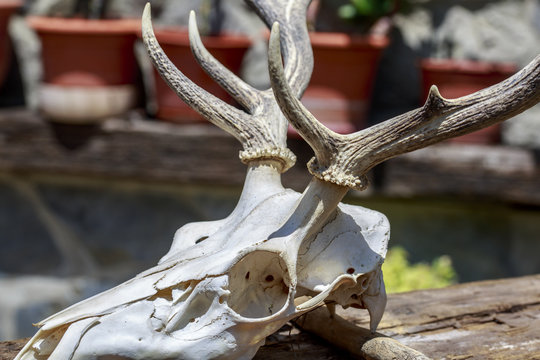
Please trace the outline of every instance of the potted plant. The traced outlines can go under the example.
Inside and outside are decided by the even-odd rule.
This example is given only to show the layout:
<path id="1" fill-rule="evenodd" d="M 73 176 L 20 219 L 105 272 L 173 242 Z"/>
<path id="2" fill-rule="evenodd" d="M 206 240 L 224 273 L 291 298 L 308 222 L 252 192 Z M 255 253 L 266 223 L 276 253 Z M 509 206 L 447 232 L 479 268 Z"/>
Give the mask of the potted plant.
<path id="1" fill-rule="evenodd" d="M 245 53 L 251 45 L 250 39 L 246 36 L 227 33 L 222 30 L 224 14 L 222 0 L 203 0 L 198 12 L 197 17 L 203 44 L 216 59 L 234 73 L 239 74 Z M 207 75 L 194 58 L 191 51 L 187 27 L 157 27 L 155 31 L 156 37 L 167 55 L 189 79 L 212 94 L 228 102 L 232 102 L 231 97 L 213 80 Z M 182 101 L 168 86 L 161 78 L 155 69 L 153 69 L 157 110 L 155 115 L 158 119 L 178 123 L 195 123 L 206 122 L 206 120 Z"/>
<path id="2" fill-rule="evenodd" d="M 0 2 L 0 86 L 1 86 L 7 74 L 10 64 L 12 56 L 11 44 L 8 32 L 8 23 L 11 16 L 16 10 L 22 6 L 22 1 L 18 0 L 4 0 Z"/>
<path id="3" fill-rule="evenodd" d="M 123 113 L 135 105 L 137 91 L 136 84 L 138 73 L 133 47 L 140 27 L 140 19 L 105 19 L 108 0 L 77 0 L 69 17 L 28 16 L 28 24 L 35 30 L 41 41 L 42 53 L 43 77 L 39 92 L 40 111 L 48 118 L 56 122 L 83 123 L 93 123 L 101 121 L 105 118 Z"/>
<path id="4" fill-rule="evenodd" d="M 314 69 L 311 81 L 302 99 L 303 102 L 312 113 L 334 131 L 341 133 L 349 133 L 365 127 L 367 114 L 370 103 L 372 90 L 381 53 L 389 43 L 388 33 L 390 21 L 389 16 L 401 6 L 398 0 L 351 0 L 347 3 L 324 0 L 316 0 L 311 5 L 317 9 L 311 11 L 315 19 L 312 21 L 314 30 L 310 34 L 314 56 Z"/>

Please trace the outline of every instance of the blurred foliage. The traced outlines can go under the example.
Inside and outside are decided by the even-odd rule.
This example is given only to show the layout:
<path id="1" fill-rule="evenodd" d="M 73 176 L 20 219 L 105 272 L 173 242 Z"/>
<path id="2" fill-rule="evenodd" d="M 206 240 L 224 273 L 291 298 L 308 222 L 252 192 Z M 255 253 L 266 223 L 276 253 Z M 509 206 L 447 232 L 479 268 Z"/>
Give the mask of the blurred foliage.
<path id="1" fill-rule="evenodd" d="M 450 256 L 441 256 L 433 260 L 431 264 L 423 263 L 410 264 L 408 260 L 408 253 L 404 248 L 397 246 L 389 250 L 385 261 L 382 267 L 385 281 L 386 291 L 389 293 L 395 293 L 421 289 L 436 288 L 441 288 L 457 282 L 457 276 L 453 268 Z"/>
<path id="2" fill-rule="evenodd" d="M 338 10 L 339 16 L 344 19 L 351 20 L 366 18 L 370 19 L 385 16 L 391 13 L 395 10 L 397 2 L 396 0 L 350 0 L 349 4 L 342 5 Z"/>
<path id="3" fill-rule="evenodd" d="M 386 33 L 390 27 L 390 20 L 395 13 L 402 12 L 408 12 L 411 8 L 409 0 L 348 0 L 348 3 L 340 4 L 337 8 L 337 17 L 343 22 L 355 27 L 355 32 L 362 33 L 378 33 L 376 32 Z"/>

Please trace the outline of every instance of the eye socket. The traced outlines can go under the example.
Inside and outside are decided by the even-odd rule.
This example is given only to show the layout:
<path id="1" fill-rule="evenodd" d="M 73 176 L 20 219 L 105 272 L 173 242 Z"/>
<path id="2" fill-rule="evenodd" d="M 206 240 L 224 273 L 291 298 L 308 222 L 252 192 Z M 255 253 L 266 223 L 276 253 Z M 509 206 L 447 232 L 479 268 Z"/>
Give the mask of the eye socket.
<path id="1" fill-rule="evenodd" d="M 209 238 L 209 236 L 204 236 L 195 241 L 195 244 L 198 244 L 205 240 Z"/>

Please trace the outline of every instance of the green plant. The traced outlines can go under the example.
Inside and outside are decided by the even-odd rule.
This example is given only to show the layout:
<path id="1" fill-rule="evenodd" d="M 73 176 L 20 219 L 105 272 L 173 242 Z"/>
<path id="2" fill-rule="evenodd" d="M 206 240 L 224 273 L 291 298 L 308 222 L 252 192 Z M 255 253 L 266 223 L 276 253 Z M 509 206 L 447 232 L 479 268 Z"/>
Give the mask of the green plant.
<path id="1" fill-rule="evenodd" d="M 397 246 L 390 249 L 382 267 L 384 275 L 387 293 L 392 293 L 423 289 L 444 287 L 452 284 L 457 281 L 457 276 L 455 271 L 452 266 L 452 262 L 449 256 L 441 256 L 433 260 L 431 264 L 424 263 L 410 264 L 408 260 L 408 253 L 404 248 Z"/>
<path id="2" fill-rule="evenodd" d="M 338 13 L 341 18 L 349 20 L 358 20 L 360 19 L 375 20 L 381 17 L 386 16 L 395 11 L 399 3 L 397 0 L 350 0 L 349 4 L 342 5 L 338 10 Z"/>
<path id="3" fill-rule="evenodd" d="M 408 0 L 349 0 L 349 3 L 339 6 L 337 10 L 337 14 L 340 19 L 349 23 L 357 28 L 362 32 L 380 32 L 384 33 L 388 31 L 391 23 L 390 18 L 395 14 L 399 12 L 406 12 L 411 9 L 411 5 Z"/>

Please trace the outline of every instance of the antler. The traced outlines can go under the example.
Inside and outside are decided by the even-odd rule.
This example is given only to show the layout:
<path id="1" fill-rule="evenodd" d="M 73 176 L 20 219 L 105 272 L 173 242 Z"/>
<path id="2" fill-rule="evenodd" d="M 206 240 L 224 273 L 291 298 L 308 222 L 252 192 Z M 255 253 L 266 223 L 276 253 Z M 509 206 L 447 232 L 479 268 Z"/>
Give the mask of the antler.
<path id="1" fill-rule="evenodd" d="M 275 21 L 279 21 L 282 28 L 281 35 L 281 42 L 283 46 L 283 53 L 285 65 L 285 77 L 295 96 L 300 98 L 309 82 L 313 68 L 313 54 L 306 23 L 306 16 L 307 8 L 311 0 L 245 0 L 253 6 L 255 10 L 270 29 Z"/>
<path id="2" fill-rule="evenodd" d="M 233 97 L 246 111 L 239 110 L 227 104 L 196 85 L 177 69 L 164 53 L 157 41 L 153 32 L 150 15 L 150 5 L 147 4 L 143 16 L 143 39 L 155 67 L 171 88 L 190 106 L 211 122 L 233 135 L 242 143 L 244 150 L 239 154 L 244 163 L 259 159 L 275 159 L 281 163 L 281 171 L 285 171 L 293 165 L 296 158 L 286 145 L 287 121 L 281 113 L 271 90 L 259 91 L 244 82 L 215 59 L 204 46 L 198 32 L 194 13 L 190 13 L 190 42 L 194 56 L 205 71 Z M 267 23 L 271 23 L 277 19 L 283 19 L 284 23 L 283 41 L 285 45 L 285 76 L 288 80 L 295 96 L 299 96 L 308 84 L 313 65 L 313 61 L 305 19 L 305 14 L 309 0 L 294 2 L 290 0 L 262 0 L 250 2 Z"/>
<path id="3" fill-rule="evenodd" d="M 367 186 L 366 173 L 375 165 L 400 154 L 412 151 L 446 139 L 471 132 L 505 120 L 537 104 L 540 100 L 540 56 L 536 57 L 527 67 L 508 79 L 498 84 L 470 95 L 455 99 L 446 99 L 441 96 L 436 86 L 432 86 L 427 100 L 424 106 L 353 134 L 341 135 L 331 131 L 314 118 L 294 95 L 294 91 L 288 86 L 282 64 L 279 40 L 279 25 L 274 23 L 270 41 L 269 68 L 272 87 L 279 105 L 283 112 L 291 123 L 314 150 L 315 156 L 308 165 L 310 172 L 319 179 L 342 186 L 361 190 Z"/>

